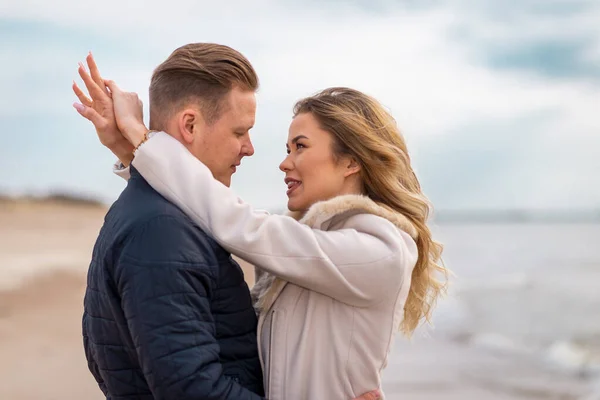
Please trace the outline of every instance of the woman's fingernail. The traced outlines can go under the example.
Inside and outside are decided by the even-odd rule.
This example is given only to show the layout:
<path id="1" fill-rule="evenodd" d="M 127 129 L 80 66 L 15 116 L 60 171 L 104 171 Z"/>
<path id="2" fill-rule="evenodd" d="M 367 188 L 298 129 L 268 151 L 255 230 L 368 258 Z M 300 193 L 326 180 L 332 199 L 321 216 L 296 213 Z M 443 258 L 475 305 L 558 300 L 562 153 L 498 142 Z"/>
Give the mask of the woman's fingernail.
<path id="1" fill-rule="evenodd" d="M 80 113 L 81 113 L 85 110 L 85 106 L 79 103 L 75 102 L 74 104 L 73 102 L 73 107 Z"/>

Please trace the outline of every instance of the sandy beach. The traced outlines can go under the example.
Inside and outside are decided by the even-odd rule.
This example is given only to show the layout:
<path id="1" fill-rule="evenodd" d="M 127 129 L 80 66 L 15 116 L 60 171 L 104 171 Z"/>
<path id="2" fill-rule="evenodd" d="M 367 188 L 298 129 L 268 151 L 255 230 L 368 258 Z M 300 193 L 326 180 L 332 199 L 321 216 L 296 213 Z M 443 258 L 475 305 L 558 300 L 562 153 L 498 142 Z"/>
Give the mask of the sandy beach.
<path id="1" fill-rule="evenodd" d="M 102 395 L 88 370 L 83 351 L 81 333 L 81 320 L 86 271 L 91 249 L 106 210 L 98 207 L 29 202 L 3 202 L 0 206 L 0 288 L 0 377 L 0 398 L 18 400 L 41 399 L 102 399 Z"/>
<path id="2" fill-rule="evenodd" d="M 15 400 L 54 399 L 102 399 L 102 395 L 88 370 L 83 352 L 80 325 L 86 272 L 92 247 L 106 211 L 104 207 L 55 203 L 21 202 L 1 202 L 0 211 L 0 399 Z M 469 335 L 445 328 L 448 324 L 440 323 L 440 330 L 426 335 L 419 333 L 412 342 L 399 338 L 384 377 L 384 387 L 388 399 L 555 399 L 592 400 L 600 397 L 588 396 L 592 380 L 580 369 L 570 370 L 551 368 L 530 354 L 515 351 L 494 338 Z M 253 273 L 247 270 L 248 281 L 252 281 Z M 446 305 L 439 312 L 452 309 Z"/>

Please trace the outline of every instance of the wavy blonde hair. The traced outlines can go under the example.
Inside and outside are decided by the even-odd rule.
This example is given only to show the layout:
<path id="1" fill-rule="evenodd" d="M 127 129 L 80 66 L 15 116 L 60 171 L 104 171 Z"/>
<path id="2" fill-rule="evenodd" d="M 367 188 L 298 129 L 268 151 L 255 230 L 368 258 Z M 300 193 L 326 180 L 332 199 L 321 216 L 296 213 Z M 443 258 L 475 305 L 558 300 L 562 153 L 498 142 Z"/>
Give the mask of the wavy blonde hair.
<path id="1" fill-rule="evenodd" d="M 406 145 L 394 118 L 377 100 L 359 91 L 341 87 L 335 87 L 326 89 L 314 95 L 298 101 L 294 108 L 294 116 L 304 113 L 310 113 L 316 118 L 322 128 L 333 135 L 333 152 L 335 157 L 350 156 L 361 166 L 361 175 L 364 193 L 375 202 L 404 215 L 413 223 L 418 233 L 416 241 L 419 256 L 412 274 L 410 291 L 404 307 L 404 316 L 399 329 L 409 337 L 424 318 L 429 323 L 435 302 L 447 286 L 448 271 L 439 263 L 443 246 L 433 239 L 427 222 L 432 206 L 422 192 L 419 182 L 412 168 Z M 440 275 L 444 280 L 437 280 Z"/>

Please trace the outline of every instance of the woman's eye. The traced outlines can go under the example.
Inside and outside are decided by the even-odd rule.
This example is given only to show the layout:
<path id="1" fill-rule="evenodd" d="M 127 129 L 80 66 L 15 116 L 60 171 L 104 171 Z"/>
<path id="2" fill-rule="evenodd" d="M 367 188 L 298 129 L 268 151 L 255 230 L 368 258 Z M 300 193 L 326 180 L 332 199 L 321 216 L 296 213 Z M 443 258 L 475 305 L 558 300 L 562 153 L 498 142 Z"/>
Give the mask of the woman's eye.
<path id="1" fill-rule="evenodd" d="M 297 143 L 296 146 L 297 149 L 304 148 L 306 147 L 302 144 L 300 143 Z"/>

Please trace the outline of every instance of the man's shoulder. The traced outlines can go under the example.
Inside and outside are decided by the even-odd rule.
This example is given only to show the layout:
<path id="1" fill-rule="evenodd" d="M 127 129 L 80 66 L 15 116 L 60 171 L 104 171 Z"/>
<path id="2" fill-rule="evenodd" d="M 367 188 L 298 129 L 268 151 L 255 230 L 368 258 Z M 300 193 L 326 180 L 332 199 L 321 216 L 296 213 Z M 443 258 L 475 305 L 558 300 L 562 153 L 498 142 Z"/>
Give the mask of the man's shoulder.
<path id="1" fill-rule="evenodd" d="M 197 230 L 203 235 L 207 236 L 182 210 L 162 196 L 148 185 L 144 182 L 130 182 L 118 198 L 113 204 L 108 212 L 107 217 L 118 221 L 133 228 L 146 224 L 150 221 L 157 220 L 170 221 L 179 225 L 192 227 Z"/>
<path id="2" fill-rule="evenodd" d="M 196 224 L 180 209 L 148 186 L 142 185 L 128 185 L 117 200 L 112 205 L 105 219 L 104 227 L 114 234 L 121 236 L 123 241 L 129 241 L 135 238 L 139 241 L 150 243 L 162 243 L 161 248 L 167 250 L 168 246 L 175 248 L 187 248 L 190 254 L 197 253 L 219 253 L 223 250 L 216 241 Z"/>
<path id="3" fill-rule="evenodd" d="M 177 206 L 170 202 L 153 189 L 145 182 L 129 182 L 127 186 L 112 206 L 110 212 L 118 215 L 123 214 L 127 216 L 127 220 L 138 223 L 141 221 L 157 216 L 170 216 L 193 225 L 193 223 Z"/>

